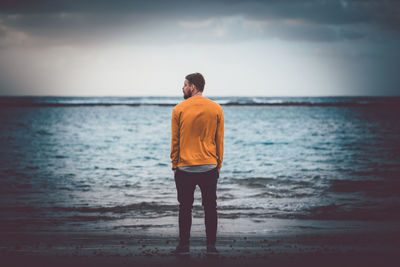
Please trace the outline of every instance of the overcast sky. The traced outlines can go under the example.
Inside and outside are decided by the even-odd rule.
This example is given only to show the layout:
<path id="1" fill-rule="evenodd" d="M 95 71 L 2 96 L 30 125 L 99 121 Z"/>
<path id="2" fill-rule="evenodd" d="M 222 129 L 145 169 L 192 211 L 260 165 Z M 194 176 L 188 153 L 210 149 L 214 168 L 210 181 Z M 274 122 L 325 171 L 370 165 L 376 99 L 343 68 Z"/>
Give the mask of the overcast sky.
<path id="1" fill-rule="evenodd" d="M 206 78 L 205 96 L 310 96 L 343 95 L 400 95 L 400 0 L 390 0 L 324 1 L 320 0 L 264 1 L 219 0 L 209 1 L 138 1 L 118 0 L 110 1 L 2 0 L 0 4 L 0 95 L 119 96 L 138 96 L 142 95 L 171 96 L 180 96 L 185 75 L 194 72 L 201 72 Z"/>

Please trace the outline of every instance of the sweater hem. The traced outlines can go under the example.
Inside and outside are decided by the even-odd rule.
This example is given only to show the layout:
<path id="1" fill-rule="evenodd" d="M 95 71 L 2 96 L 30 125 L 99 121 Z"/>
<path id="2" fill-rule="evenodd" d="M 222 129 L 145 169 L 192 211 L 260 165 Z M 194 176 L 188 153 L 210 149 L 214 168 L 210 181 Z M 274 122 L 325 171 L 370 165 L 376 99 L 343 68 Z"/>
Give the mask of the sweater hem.
<path id="1" fill-rule="evenodd" d="M 179 162 L 177 165 L 177 167 L 183 167 L 195 165 L 208 165 L 213 164 L 218 165 L 218 163 L 216 159 L 205 159 L 203 160 L 196 159 L 192 160 L 187 160 L 183 163 L 184 162 Z"/>

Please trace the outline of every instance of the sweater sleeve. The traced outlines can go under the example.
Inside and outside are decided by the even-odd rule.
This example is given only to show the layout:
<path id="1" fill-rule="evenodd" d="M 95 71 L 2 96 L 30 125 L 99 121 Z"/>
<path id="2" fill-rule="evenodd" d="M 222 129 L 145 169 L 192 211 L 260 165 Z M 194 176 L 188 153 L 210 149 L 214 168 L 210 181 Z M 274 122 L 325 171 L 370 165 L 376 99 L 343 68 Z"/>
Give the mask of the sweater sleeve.
<path id="1" fill-rule="evenodd" d="M 179 117 L 175 108 L 174 108 L 172 113 L 171 124 L 171 149 L 170 156 L 172 164 L 173 169 L 177 168 L 177 166 L 179 158 L 179 145 L 180 139 L 179 141 L 180 136 L 179 121 Z"/>
<path id="2" fill-rule="evenodd" d="M 223 111 L 221 108 L 221 112 L 219 117 L 218 118 L 216 136 L 216 150 L 218 159 L 217 160 L 217 167 L 220 168 L 221 168 L 223 160 L 224 148 L 224 118 Z"/>

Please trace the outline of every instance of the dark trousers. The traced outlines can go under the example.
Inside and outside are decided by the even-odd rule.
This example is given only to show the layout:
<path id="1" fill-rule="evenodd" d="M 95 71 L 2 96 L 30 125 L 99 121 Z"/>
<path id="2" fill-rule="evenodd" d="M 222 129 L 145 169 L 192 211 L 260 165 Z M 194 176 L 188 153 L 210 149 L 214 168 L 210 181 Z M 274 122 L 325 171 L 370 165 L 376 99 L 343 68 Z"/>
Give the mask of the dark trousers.
<path id="1" fill-rule="evenodd" d="M 207 244 L 211 244 L 215 245 L 216 241 L 217 223 L 216 195 L 217 181 L 219 177 L 218 168 L 216 168 L 206 172 L 196 173 L 182 171 L 178 168 L 175 174 L 175 180 L 177 191 L 177 196 L 179 204 L 179 238 L 181 244 L 189 244 L 191 224 L 192 224 L 192 210 L 194 199 L 194 192 L 197 184 L 200 188 L 202 197 L 202 204 L 204 208 L 205 218 L 205 226 L 206 230 Z"/>

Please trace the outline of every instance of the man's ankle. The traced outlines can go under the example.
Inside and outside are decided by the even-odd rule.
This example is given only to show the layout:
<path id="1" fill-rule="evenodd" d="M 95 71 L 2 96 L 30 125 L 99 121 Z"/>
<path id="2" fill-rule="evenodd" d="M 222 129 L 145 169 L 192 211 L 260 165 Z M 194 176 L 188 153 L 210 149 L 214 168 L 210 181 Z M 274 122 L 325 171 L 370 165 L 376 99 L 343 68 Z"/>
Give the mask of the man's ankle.
<path id="1" fill-rule="evenodd" d="M 219 253 L 220 252 L 216 249 L 215 244 L 207 244 L 207 255 L 218 255 Z"/>

